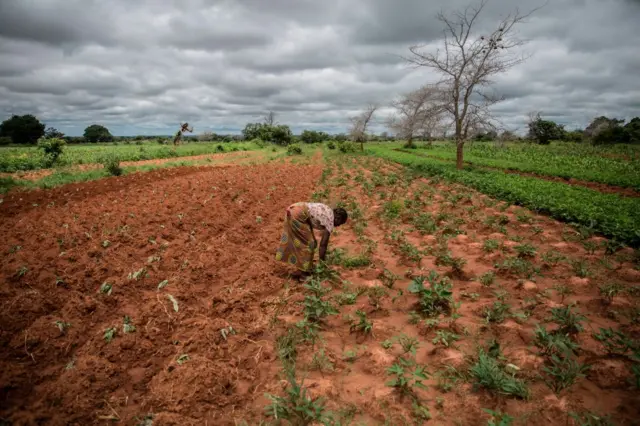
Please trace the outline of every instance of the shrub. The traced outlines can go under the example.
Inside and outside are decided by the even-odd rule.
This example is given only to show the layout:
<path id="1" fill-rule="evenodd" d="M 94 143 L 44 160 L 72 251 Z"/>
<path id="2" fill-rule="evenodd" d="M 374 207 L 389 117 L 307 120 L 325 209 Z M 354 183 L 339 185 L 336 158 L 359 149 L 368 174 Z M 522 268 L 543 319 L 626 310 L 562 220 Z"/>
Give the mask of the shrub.
<path id="1" fill-rule="evenodd" d="M 225 152 L 225 151 L 224 147 L 220 144 L 219 143 L 216 147 L 216 152 Z"/>
<path id="2" fill-rule="evenodd" d="M 334 142 L 333 141 L 329 141 L 327 145 L 328 149 L 334 150 L 335 148 L 336 150 L 336 146 Z"/>
<path id="3" fill-rule="evenodd" d="M 354 153 L 358 151 L 357 147 L 354 143 L 346 141 L 344 142 L 339 143 L 338 148 L 340 152 L 345 153 Z"/>
<path id="4" fill-rule="evenodd" d="M 10 145 L 12 142 L 12 141 L 11 137 L 7 136 L 3 136 L 1 137 L 0 138 L 0 146 L 6 145 Z"/>
<path id="5" fill-rule="evenodd" d="M 46 167 L 51 167 L 57 160 L 64 150 L 64 147 L 66 144 L 65 140 L 57 138 L 47 139 L 42 138 L 38 140 L 38 148 L 43 150 L 44 156 L 43 165 Z"/>
<path id="6" fill-rule="evenodd" d="M 302 150 L 300 146 L 296 144 L 292 144 L 287 147 L 287 154 L 290 155 L 300 155 L 302 154 Z"/>
<path id="7" fill-rule="evenodd" d="M 258 138 L 255 138 L 250 141 L 250 142 L 256 145 L 260 148 L 264 148 L 267 144 L 262 139 Z"/>
<path id="8" fill-rule="evenodd" d="M 108 173 L 113 176 L 118 176 L 122 175 L 123 171 L 122 167 L 120 165 L 120 160 L 118 156 L 112 153 L 104 155 L 101 159 L 100 162 Z"/>

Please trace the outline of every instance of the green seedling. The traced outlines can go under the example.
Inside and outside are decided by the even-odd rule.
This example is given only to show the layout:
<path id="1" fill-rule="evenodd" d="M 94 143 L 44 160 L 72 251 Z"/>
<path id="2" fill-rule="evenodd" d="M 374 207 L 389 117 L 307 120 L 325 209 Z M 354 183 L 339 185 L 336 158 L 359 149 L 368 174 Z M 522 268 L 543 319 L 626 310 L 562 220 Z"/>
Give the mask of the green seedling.
<path id="1" fill-rule="evenodd" d="M 494 271 L 490 271 L 483 273 L 480 277 L 480 282 L 483 286 L 488 287 L 490 287 L 495 281 L 495 279 L 496 275 Z"/>
<path id="2" fill-rule="evenodd" d="M 437 272 L 432 270 L 427 277 L 419 276 L 414 278 L 408 289 L 410 293 L 417 295 L 419 299 L 418 306 L 421 313 L 426 316 L 431 317 L 437 316 L 441 314 L 449 314 L 453 311 L 454 305 L 452 294 L 452 285 L 449 279 L 445 277 L 441 278 Z M 425 287 L 424 282 L 428 281 L 430 287 Z"/>
<path id="3" fill-rule="evenodd" d="M 181 354 L 176 360 L 176 361 L 178 365 L 182 365 L 188 361 L 190 360 L 190 358 L 188 354 Z"/>
<path id="4" fill-rule="evenodd" d="M 374 309 L 374 311 L 381 309 L 381 299 L 387 295 L 387 291 L 385 287 L 376 286 L 370 288 L 367 293 L 368 293 L 368 297 L 369 303 Z"/>
<path id="5" fill-rule="evenodd" d="M 506 319 L 512 315 L 511 306 L 501 300 L 497 300 L 490 306 L 486 306 L 483 310 L 483 315 L 487 323 L 502 323 Z"/>
<path id="6" fill-rule="evenodd" d="M 528 278 L 531 278 L 535 274 L 540 272 L 529 260 L 523 258 L 517 257 L 508 257 L 501 263 L 496 264 L 495 266 L 499 271 L 509 273 L 514 275 L 521 276 Z"/>
<path id="7" fill-rule="evenodd" d="M 436 337 L 431 341 L 435 345 L 441 345 L 448 348 L 456 341 L 460 340 L 460 336 L 452 332 L 444 330 L 438 330 L 436 333 Z"/>
<path id="8" fill-rule="evenodd" d="M 483 412 L 484 411 L 491 416 L 491 419 L 487 422 L 487 426 L 508 426 L 512 425 L 514 418 L 505 413 L 499 411 L 495 411 L 483 408 Z"/>
<path id="9" fill-rule="evenodd" d="M 236 333 L 232 326 L 228 326 L 221 329 L 220 328 L 220 333 L 222 337 L 226 342 L 229 335 L 235 335 Z"/>
<path id="10" fill-rule="evenodd" d="M 67 329 L 71 327 L 71 324 L 67 322 L 64 322 L 59 320 L 54 323 L 58 328 L 61 334 L 65 334 Z"/>
<path id="11" fill-rule="evenodd" d="M 556 332 L 548 332 L 544 326 L 537 324 L 535 331 L 535 335 L 534 344 L 541 350 L 543 355 L 564 354 L 573 354 L 581 347 L 571 339 L 569 335 Z"/>
<path id="12" fill-rule="evenodd" d="M 558 356 L 554 354 L 549 360 L 549 366 L 542 369 L 546 373 L 545 382 L 555 393 L 559 393 L 563 390 L 568 388 L 574 384 L 578 378 L 585 377 L 591 366 L 579 363 L 573 356 Z"/>
<path id="13" fill-rule="evenodd" d="M 557 294 L 561 296 L 561 303 L 564 303 L 565 297 L 574 294 L 572 289 L 566 285 L 564 284 L 555 284 L 553 288 L 557 293 Z"/>
<path id="14" fill-rule="evenodd" d="M 309 368 L 312 370 L 320 371 L 321 373 L 334 371 L 334 365 L 325 354 L 325 350 L 321 349 L 319 352 L 315 353 L 311 361 Z"/>
<path id="15" fill-rule="evenodd" d="M 102 283 L 99 289 L 99 292 L 108 296 L 111 295 L 112 291 L 112 284 L 105 282 L 103 283 Z"/>
<path id="16" fill-rule="evenodd" d="M 340 305 L 351 305 L 355 304 L 358 296 L 356 293 L 350 293 L 344 292 L 344 293 L 337 294 L 335 298 L 336 302 Z"/>
<path id="17" fill-rule="evenodd" d="M 167 298 L 171 301 L 173 308 L 174 312 L 178 312 L 179 310 L 179 305 L 177 300 L 173 295 L 169 294 L 167 294 Z"/>
<path id="18" fill-rule="evenodd" d="M 350 332 L 360 332 L 364 334 L 371 334 L 373 327 L 373 323 L 367 319 L 366 313 L 358 309 L 355 313 L 359 320 L 357 323 L 351 325 Z"/>
<path id="19" fill-rule="evenodd" d="M 609 354 L 624 356 L 630 351 L 640 351 L 640 342 L 632 339 L 622 332 L 618 330 L 600 328 L 598 333 L 593 334 L 594 338 L 603 344 L 603 345 L 607 350 Z M 640 355 L 638 360 L 640 361 Z"/>
<path id="20" fill-rule="evenodd" d="M 419 347 L 419 342 L 417 338 L 412 337 L 402 334 L 397 339 L 398 343 L 402 346 L 403 354 L 411 353 L 414 357 Z"/>
<path id="21" fill-rule="evenodd" d="M 613 302 L 613 300 L 619 293 L 623 291 L 624 288 L 618 283 L 610 283 L 604 284 L 599 286 L 600 295 L 603 297 L 604 304 L 609 305 Z"/>
<path id="22" fill-rule="evenodd" d="M 567 260 L 567 258 L 556 250 L 550 250 L 548 251 L 542 255 L 542 259 L 547 265 L 554 266 L 563 261 Z"/>
<path id="23" fill-rule="evenodd" d="M 483 250 L 487 253 L 491 253 L 497 250 L 500 246 L 501 245 L 499 241 L 493 239 L 489 239 L 484 241 L 483 246 Z"/>
<path id="24" fill-rule="evenodd" d="M 106 329 L 104 333 L 104 340 L 108 343 L 110 343 L 113 339 L 115 336 L 117 332 L 117 330 L 115 327 L 111 327 L 107 329 Z"/>
<path id="25" fill-rule="evenodd" d="M 517 252 L 519 257 L 526 258 L 528 258 L 535 257 L 537 250 L 533 245 L 529 244 L 519 244 L 521 245 L 516 245 L 514 248 L 516 252 Z"/>
<path id="26" fill-rule="evenodd" d="M 167 281 L 169 280 L 163 280 L 158 284 L 157 289 L 160 290 L 167 286 L 169 282 Z"/>
<path id="27" fill-rule="evenodd" d="M 399 277 L 394 274 L 390 271 L 386 269 L 384 269 L 380 274 L 378 277 L 386 288 L 392 289 L 394 285 L 394 284 Z"/>
<path id="28" fill-rule="evenodd" d="M 415 401 L 412 404 L 412 413 L 413 417 L 421 423 L 430 420 L 432 417 L 428 408 L 422 405 Z"/>
<path id="29" fill-rule="evenodd" d="M 111 244 L 112 243 L 108 240 L 104 240 L 102 243 L 102 247 L 104 248 L 108 248 Z"/>
<path id="30" fill-rule="evenodd" d="M 130 273 L 129 272 L 128 279 L 138 281 L 148 276 L 147 274 L 146 267 L 145 269 L 144 267 L 134 272 Z"/>
<path id="31" fill-rule="evenodd" d="M 128 315 L 124 317 L 123 326 L 123 330 L 124 334 L 132 333 L 136 331 L 136 327 L 133 324 L 131 319 Z"/>
<path id="32" fill-rule="evenodd" d="M 576 334 L 584 330 L 584 326 L 581 324 L 588 319 L 578 312 L 573 310 L 571 306 L 562 306 L 562 307 L 551 308 L 551 316 L 550 320 L 556 323 L 560 326 L 557 333 L 571 335 Z"/>
<path id="33" fill-rule="evenodd" d="M 387 350 L 393 347 L 393 342 L 391 339 L 387 339 L 382 342 L 381 341 L 381 346 L 385 349 Z"/>
<path id="34" fill-rule="evenodd" d="M 470 368 L 470 373 L 475 380 L 477 385 L 496 392 L 499 394 L 512 396 L 527 400 L 529 396 L 529 390 L 525 382 L 515 377 L 515 373 L 509 373 L 495 358 L 491 357 L 481 350 L 479 354 L 478 361 Z"/>
<path id="35" fill-rule="evenodd" d="M 573 270 L 576 275 L 581 278 L 585 278 L 589 276 L 591 274 L 590 273 L 587 262 L 581 259 L 582 260 L 576 260 L 572 262 L 572 264 Z"/>
<path id="36" fill-rule="evenodd" d="M 21 266 L 16 272 L 16 276 L 19 278 L 21 278 L 25 276 L 29 270 L 27 266 Z"/>
<path id="37" fill-rule="evenodd" d="M 426 389 L 426 385 L 423 384 L 423 381 L 428 380 L 428 373 L 425 367 L 416 365 L 413 362 L 400 358 L 399 363 L 395 363 L 391 367 L 387 368 L 387 375 L 392 377 L 390 381 L 386 382 L 386 385 L 395 389 L 403 396 L 408 395 L 414 395 L 414 388 Z M 413 368 L 413 371 L 408 372 L 404 369 L 410 369 Z"/>

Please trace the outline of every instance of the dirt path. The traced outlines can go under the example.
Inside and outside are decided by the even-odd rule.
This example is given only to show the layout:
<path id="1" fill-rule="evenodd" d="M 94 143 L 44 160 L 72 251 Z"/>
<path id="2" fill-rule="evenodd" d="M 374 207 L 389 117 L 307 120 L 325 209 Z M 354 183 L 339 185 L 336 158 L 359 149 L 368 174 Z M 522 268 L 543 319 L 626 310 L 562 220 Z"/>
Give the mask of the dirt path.
<path id="1" fill-rule="evenodd" d="M 576 186 L 580 186 L 595 190 L 604 193 L 617 194 L 626 197 L 640 197 L 640 192 L 632 188 L 623 187 L 595 182 L 579 180 L 578 179 L 557 177 L 527 172 L 504 168 L 493 167 L 481 165 L 477 165 L 472 162 L 467 161 L 464 163 L 472 165 L 477 168 L 491 170 L 501 171 L 507 173 L 530 177 L 550 181 L 563 183 Z M 447 162 L 455 162 L 455 159 L 447 159 L 416 152 L 414 150 L 396 149 L 399 151 L 409 153 L 414 155 Z"/>

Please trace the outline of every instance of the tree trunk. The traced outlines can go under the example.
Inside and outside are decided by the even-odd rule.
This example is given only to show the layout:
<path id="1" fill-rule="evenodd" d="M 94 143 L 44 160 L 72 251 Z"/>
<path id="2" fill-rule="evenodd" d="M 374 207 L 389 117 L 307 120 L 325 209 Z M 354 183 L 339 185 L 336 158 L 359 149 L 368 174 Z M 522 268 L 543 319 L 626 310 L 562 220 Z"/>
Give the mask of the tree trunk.
<path id="1" fill-rule="evenodd" d="M 363 153 L 364 149 L 364 140 L 359 141 L 361 142 L 361 150 Z"/>
<path id="2" fill-rule="evenodd" d="M 459 169 L 463 169 L 464 166 L 463 161 L 463 144 L 460 140 L 456 142 L 457 147 L 456 156 L 456 168 Z"/>
<path id="3" fill-rule="evenodd" d="M 414 147 L 413 140 L 413 136 L 410 134 L 407 139 L 407 142 L 406 142 L 404 147 L 410 149 L 411 149 Z"/>

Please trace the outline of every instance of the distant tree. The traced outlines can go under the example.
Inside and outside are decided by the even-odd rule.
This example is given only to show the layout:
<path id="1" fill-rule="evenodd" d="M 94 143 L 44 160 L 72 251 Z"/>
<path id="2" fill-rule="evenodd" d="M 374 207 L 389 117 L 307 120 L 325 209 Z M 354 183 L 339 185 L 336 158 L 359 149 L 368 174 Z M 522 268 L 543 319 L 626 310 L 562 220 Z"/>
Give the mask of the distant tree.
<path id="1" fill-rule="evenodd" d="M 585 137 L 590 139 L 596 136 L 600 132 L 609 128 L 619 126 L 623 124 L 625 120 L 615 119 L 616 118 L 611 119 L 605 116 L 601 116 L 594 119 L 587 127 L 584 132 Z"/>
<path id="2" fill-rule="evenodd" d="M 84 132 L 84 137 L 86 141 L 91 143 L 102 142 L 107 142 L 112 141 L 113 137 L 107 128 L 101 125 L 95 124 L 87 127 Z"/>
<path id="3" fill-rule="evenodd" d="M 35 143 L 44 135 L 45 125 L 40 122 L 36 117 L 30 114 L 22 115 L 23 116 L 14 115 L 0 124 L 0 137 L 10 137 L 14 144 L 31 144 Z"/>
<path id="4" fill-rule="evenodd" d="M 453 126 L 456 146 L 456 165 L 459 170 L 463 168 L 464 143 L 480 130 L 488 130 L 494 127 L 490 107 L 501 100 L 483 90 L 493 84 L 496 76 L 523 62 L 525 58 L 512 53 L 525 42 L 517 38 L 517 26 L 525 21 L 530 14 L 520 14 L 518 10 L 507 14 L 495 27 L 491 33 L 484 35 L 478 34 L 479 18 L 488 0 L 480 0 L 477 6 L 470 6 L 449 16 L 441 12 L 438 16 L 444 27 L 444 47 L 435 51 L 425 51 L 423 46 L 412 46 L 410 50 L 411 54 L 406 60 L 415 65 L 428 68 L 442 76 L 437 86 L 443 93 L 443 106 L 449 119 Z"/>
<path id="5" fill-rule="evenodd" d="M 497 131 L 493 130 L 489 130 L 488 132 L 480 131 L 475 135 L 474 140 L 478 141 L 482 141 L 486 142 L 490 141 L 494 141 L 498 139 L 498 135 Z"/>
<path id="6" fill-rule="evenodd" d="M 499 139 L 502 141 L 515 141 L 519 139 L 517 135 L 513 132 L 508 130 L 505 130 L 500 134 Z"/>
<path id="7" fill-rule="evenodd" d="M 275 119 L 276 117 L 276 113 L 272 111 L 270 111 L 265 115 L 264 119 L 264 123 L 270 126 L 274 126 L 276 123 Z"/>
<path id="8" fill-rule="evenodd" d="M 404 147 L 409 148 L 415 147 L 413 141 L 415 136 L 430 136 L 439 121 L 444 110 L 442 106 L 442 95 L 440 91 L 432 87 L 424 86 L 417 90 L 404 94 L 398 99 L 392 102 L 392 107 L 396 109 L 396 113 L 388 119 L 387 126 L 400 138 L 406 141 Z"/>
<path id="9" fill-rule="evenodd" d="M 324 132 L 309 130 L 304 130 L 300 136 L 300 140 L 305 143 L 320 143 L 328 139 L 328 135 Z"/>
<path id="10" fill-rule="evenodd" d="M 591 140 L 594 145 L 617 144 L 625 144 L 631 142 L 631 136 L 625 127 L 618 124 L 615 124 L 608 127 L 605 127 L 595 133 L 591 139 Z"/>
<path id="11" fill-rule="evenodd" d="M 64 138 L 64 134 L 53 127 L 48 127 L 45 131 L 43 137 L 46 139 L 60 138 Z"/>
<path id="12" fill-rule="evenodd" d="M 583 130 L 575 129 L 577 130 L 567 131 L 565 135 L 565 140 L 569 142 L 580 143 L 584 141 L 584 132 Z"/>
<path id="13" fill-rule="evenodd" d="M 361 151 L 364 151 L 364 142 L 368 139 L 367 131 L 368 127 L 372 120 L 374 115 L 378 108 L 378 105 L 374 104 L 369 104 L 361 113 L 356 116 L 350 118 L 351 124 L 349 130 L 350 139 L 355 142 L 359 142 L 361 145 Z"/>
<path id="14" fill-rule="evenodd" d="M 289 126 L 283 125 L 271 125 L 264 123 L 248 123 L 245 127 L 242 132 L 245 140 L 261 139 L 261 140 L 275 143 L 281 145 L 287 145 L 291 143 L 293 136 Z"/>
<path id="15" fill-rule="evenodd" d="M 292 142 L 293 136 L 289 126 L 283 125 L 275 125 L 271 127 L 271 141 L 279 145 L 288 145 Z"/>
<path id="16" fill-rule="evenodd" d="M 629 133 L 629 143 L 640 143 L 640 117 L 634 117 L 624 126 L 625 130 Z"/>
<path id="17" fill-rule="evenodd" d="M 553 140 L 561 139 L 564 134 L 564 130 L 563 126 L 549 120 L 543 120 L 538 112 L 536 115 L 530 115 L 530 119 L 528 124 L 529 130 L 528 138 L 541 145 L 548 145 Z"/>
<path id="18" fill-rule="evenodd" d="M 343 133 L 339 133 L 341 134 L 337 134 L 333 136 L 334 141 L 339 142 L 344 142 L 348 140 L 348 136 Z"/>

